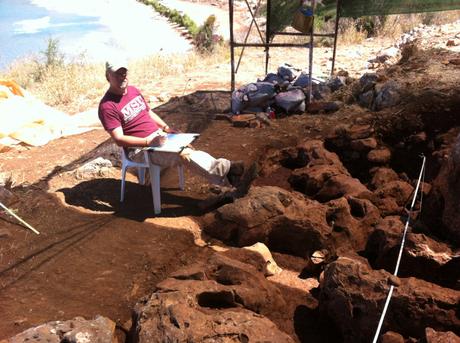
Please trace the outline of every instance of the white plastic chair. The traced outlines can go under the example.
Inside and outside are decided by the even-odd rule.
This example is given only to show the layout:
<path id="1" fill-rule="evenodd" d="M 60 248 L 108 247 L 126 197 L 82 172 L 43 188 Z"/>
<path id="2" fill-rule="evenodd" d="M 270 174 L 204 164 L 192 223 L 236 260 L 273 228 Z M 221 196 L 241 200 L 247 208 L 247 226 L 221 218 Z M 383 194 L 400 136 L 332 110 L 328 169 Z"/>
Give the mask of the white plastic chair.
<path id="1" fill-rule="evenodd" d="M 143 185 L 145 182 L 145 169 L 149 170 L 154 210 L 154 214 L 160 214 L 161 212 L 160 178 L 161 166 L 157 165 L 151 163 L 148 155 L 148 151 L 144 150 L 144 162 L 137 162 L 130 159 L 124 148 L 121 149 L 122 165 L 121 192 L 120 197 L 120 202 L 124 202 L 125 186 L 125 180 L 127 169 L 131 167 L 138 168 L 138 173 L 139 183 Z M 184 190 L 185 183 L 183 169 L 183 165 L 178 165 L 179 183 L 180 190 Z"/>

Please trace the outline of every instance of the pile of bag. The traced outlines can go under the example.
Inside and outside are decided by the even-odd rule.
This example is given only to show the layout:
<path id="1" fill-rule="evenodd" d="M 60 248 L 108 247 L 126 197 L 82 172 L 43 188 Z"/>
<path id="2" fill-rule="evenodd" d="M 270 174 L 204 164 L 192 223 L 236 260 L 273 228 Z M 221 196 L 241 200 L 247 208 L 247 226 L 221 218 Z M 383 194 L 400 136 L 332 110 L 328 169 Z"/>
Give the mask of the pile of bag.
<path id="1" fill-rule="evenodd" d="M 288 114 L 305 112 L 306 101 L 308 94 L 309 75 L 299 70 L 288 64 L 284 64 L 278 67 L 277 73 L 270 73 L 262 80 L 244 86 L 236 90 L 232 93 L 231 106 L 231 110 L 233 114 L 253 112 L 268 112 L 273 108 L 277 114 L 283 113 Z M 316 78 L 312 78 L 312 83 L 315 87 L 311 98 L 322 98 L 321 91 L 326 86 L 323 80 Z"/>

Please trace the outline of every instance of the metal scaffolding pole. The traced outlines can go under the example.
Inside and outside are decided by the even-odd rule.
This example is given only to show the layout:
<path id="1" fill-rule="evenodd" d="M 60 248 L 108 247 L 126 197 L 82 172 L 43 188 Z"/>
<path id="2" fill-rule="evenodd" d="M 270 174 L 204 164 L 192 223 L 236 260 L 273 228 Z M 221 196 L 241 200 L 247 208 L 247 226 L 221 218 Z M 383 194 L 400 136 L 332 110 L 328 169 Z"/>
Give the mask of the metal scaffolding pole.
<path id="1" fill-rule="evenodd" d="M 336 17 L 335 23 L 334 40 L 333 54 L 331 70 L 331 76 L 335 75 L 334 74 L 335 64 L 336 55 L 337 43 L 339 24 L 340 16 L 341 0 L 337 0 Z"/>

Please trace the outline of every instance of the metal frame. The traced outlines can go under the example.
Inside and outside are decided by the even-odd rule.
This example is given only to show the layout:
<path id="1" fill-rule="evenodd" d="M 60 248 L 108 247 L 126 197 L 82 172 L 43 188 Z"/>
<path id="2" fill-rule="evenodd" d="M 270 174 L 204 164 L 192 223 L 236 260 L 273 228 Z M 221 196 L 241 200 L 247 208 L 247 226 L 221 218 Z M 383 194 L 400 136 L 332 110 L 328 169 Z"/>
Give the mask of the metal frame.
<path id="1" fill-rule="evenodd" d="M 268 74 L 269 54 L 270 47 L 284 47 L 309 48 L 308 60 L 309 64 L 309 94 L 312 95 L 312 80 L 313 54 L 313 49 L 314 37 L 327 37 L 334 38 L 333 58 L 332 62 L 331 75 L 333 75 L 334 70 L 337 44 L 337 40 L 339 20 L 339 12 L 341 0 L 337 0 L 337 10 L 335 26 L 335 32 L 328 34 L 314 34 L 314 16 L 313 19 L 312 28 L 309 34 L 300 33 L 274 32 L 272 36 L 279 35 L 306 36 L 310 37 L 310 42 L 305 44 L 289 43 L 270 43 L 270 22 L 271 0 L 267 0 L 266 32 L 264 38 L 255 18 L 255 15 L 260 8 L 261 0 L 258 0 L 255 12 L 253 12 L 247 0 L 245 2 L 251 15 L 252 20 L 245 37 L 244 42 L 235 42 L 234 37 L 233 19 L 234 17 L 234 0 L 229 0 L 229 15 L 230 37 L 231 75 L 231 91 L 235 91 L 235 74 L 237 73 L 246 47 L 254 47 L 259 48 L 263 47 L 265 50 L 265 74 Z M 252 29 L 254 23 L 260 37 L 261 43 L 247 43 L 248 38 Z M 242 47 L 241 53 L 238 59 L 238 62 L 235 68 L 235 47 Z M 313 0 L 313 7 L 317 1 Z"/>

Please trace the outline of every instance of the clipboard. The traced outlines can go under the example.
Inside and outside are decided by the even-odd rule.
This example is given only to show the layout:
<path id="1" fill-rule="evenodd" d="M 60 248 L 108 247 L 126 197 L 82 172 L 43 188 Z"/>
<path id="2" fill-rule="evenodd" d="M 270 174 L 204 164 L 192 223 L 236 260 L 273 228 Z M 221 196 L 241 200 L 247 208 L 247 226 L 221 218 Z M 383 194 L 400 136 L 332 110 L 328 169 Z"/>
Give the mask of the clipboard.
<path id="1" fill-rule="evenodd" d="M 163 145 L 155 147 L 149 147 L 145 148 L 146 150 L 162 152 L 180 153 L 183 149 L 193 142 L 200 134 L 196 133 L 168 133 L 166 142 Z"/>

